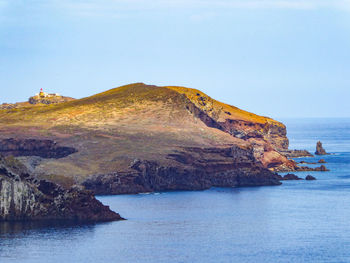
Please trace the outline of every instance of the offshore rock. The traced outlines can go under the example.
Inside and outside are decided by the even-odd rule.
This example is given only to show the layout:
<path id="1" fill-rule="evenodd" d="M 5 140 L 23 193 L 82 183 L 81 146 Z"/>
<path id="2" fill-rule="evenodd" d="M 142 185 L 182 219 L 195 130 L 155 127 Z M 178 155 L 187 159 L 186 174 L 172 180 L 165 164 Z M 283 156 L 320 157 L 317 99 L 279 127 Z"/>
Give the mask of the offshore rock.
<path id="1" fill-rule="evenodd" d="M 321 159 L 317 162 L 320 163 L 325 163 L 327 162 L 323 159 Z"/>
<path id="2" fill-rule="evenodd" d="M 316 180 L 316 178 L 310 175 L 307 175 L 305 179 L 306 180 Z"/>
<path id="3" fill-rule="evenodd" d="M 327 166 L 322 165 L 319 167 L 315 168 L 315 171 L 328 171 L 330 170 L 325 167 Z"/>
<path id="4" fill-rule="evenodd" d="M 308 157 L 313 157 L 313 155 L 309 152 L 306 150 L 280 150 L 280 153 L 284 155 L 289 158 L 293 158 Z"/>
<path id="5" fill-rule="evenodd" d="M 301 164 L 317 164 L 314 162 L 300 161 L 302 162 L 298 162 Z"/>
<path id="6" fill-rule="evenodd" d="M 303 179 L 299 177 L 294 174 L 288 174 L 284 175 L 284 176 L 279 179 L 281 180 L 301 180 Z"/>
<path id="7" fill-rule="evenodd" d="M 316 146 L 316 150 L 315 154 L 318 155 L 328 155 L 328 154 L 323 147 L 321 142 L 319 141 L 318 141 Z"/>
<path id="8" fill-rule="evenodd" d="M 44 180 L 38 180 L 31 176 L 28 171 L 19 161 L 12 157 L 8 157 L 0 156 L 0 221 L 20 221 L 43 220 L 69 220 L 88 221 L 92 222 L 121 220 L 120 215 L 110 210 L 108 206 L 104 206 L 101 202 L 96 199 L 91 192 L 74 188 L 66 190 L 55 184 Z"/>
<path id="9" fill-rule="evenodd" d="M 319 167 L 313 168 L 305 166 L 298 166 L 296 169 L 296 171 L 323 171 L 321 172 L 325 171 L 329 171 L 330 170 L 325 167 L 327 166 L 322 165 Z"/>

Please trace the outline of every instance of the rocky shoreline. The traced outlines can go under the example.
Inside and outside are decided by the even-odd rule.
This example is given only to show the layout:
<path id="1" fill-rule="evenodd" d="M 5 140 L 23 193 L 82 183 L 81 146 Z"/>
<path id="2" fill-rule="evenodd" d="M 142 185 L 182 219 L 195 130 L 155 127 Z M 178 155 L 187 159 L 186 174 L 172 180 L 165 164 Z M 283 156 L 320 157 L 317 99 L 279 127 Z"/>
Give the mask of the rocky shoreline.
<path id="1" fill-rule="evenodd" d="M 76 188 L 64 189 L 56 184 L 43 180 L 39 180 L 32 176 L 24 166 L 19 161 L 12 157 L 5 157 L 0 155 L 0 221 L 21 221 L 44 220 L 72 220 L 84 222 L 95 222 L 123 220 L 120 215 L 110 210 L 108 206 L 105 206 L 95 198 L 92 192 Z"/>
<path id="2" fill-rule="evenodd" d="M 130 164 L 130 172 L 107 174 L 92 175 L 81 183 L 85 188 L 91 190 L 97 194 L 133 194 L 147 192 L 177 190 L 201 190 L 208 189 L 212 187 L 234 187 L 253 186 L 280 185 L 278 174 L 262 166 L 262 164 L 257 162 L 254 156 L 253 149 L 247 151 L 236 146 L 230 148 L 214 149 L 189 149 L 185 152 L 169 155 L 169 158 L 177 160 L 172 166 L 163 166 L 156 162 L 136 159 Z M 216 157 L 220 156 L 220 160 L 210 158 Z"/>
<path id="3" fill-rule="evenodd" d="M 6 105 L 0 109 L 0 154 L 6 155 L 1 160 L 20 160 L 26 166 L 27 172 L 14 172 L 5 164 L 0 176 L 3 219 L 13 219 L 30 218 L 35 219 L 48 218 L 104 220 L 121 219 L 119 215 L 114 213 L 93 198 L 93 194 L 134 194 L 146 192 L 181 190 L 201 190 L 213 187 L 232 187 L 280 185 L 282 180 L 288 179 L 278 175 L 277 172 L 320 171 L 328 171 L 324 165 L 314 168 L 301 165 L 291 158 L 308 157 L 314 156 L 306 150 L 289 150 L 289 143 L 286 126 L 282 123 L 267 117 L 257 115 L 215 100 L 200 91 L 183 87 L 169 86 L 160 87 L 141 83 L 134 83 L 78 100 L 62 101 L 55 101 L 49 106 L 46 101 L 39 100 L 20 104 L 19 109 Z M 57 98 L 51 94 L 42 93 L 39 98 Z M 22 196 L 18 193 L 17 188 L 24 189 Z"/>

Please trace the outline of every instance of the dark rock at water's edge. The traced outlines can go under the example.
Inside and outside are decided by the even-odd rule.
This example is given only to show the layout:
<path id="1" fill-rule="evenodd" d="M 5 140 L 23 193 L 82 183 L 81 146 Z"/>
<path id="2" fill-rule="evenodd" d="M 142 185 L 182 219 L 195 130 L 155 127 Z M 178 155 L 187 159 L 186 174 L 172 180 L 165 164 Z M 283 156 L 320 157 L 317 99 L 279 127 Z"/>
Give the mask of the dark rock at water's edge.
<path id="1" fill-rule="evenodd" d="M 302 161 L 298 163 L 302 164 L 317 164 L 315 162 L 311 162 Z"/>
<path id="2" fill-rule="evenodd" d="M 294 174 L 288 174 L 284 175 L 282 178 L 282 176 L 278 176 L 280 177 L 280 180 L 301 180 L 303 179 L 299 177 Z"/>
<path id="3" fill-rule="evenodd" d="M 296 170 L 294 171 L 320 171 L 324 172 L 327 171 L 331 171 L 325 167 L 327 166 L 322 165 L 319 167 L 313 168 L 305 166 L 298 166 Z"/>
<path id="4" fill-rule="evenodd" d="M 275 169 L 276 172 L 296 172 L 313 171 L 323 171 L 321 172 L 327 171 L 331 171 L 328 169 L 323 165 L 319 166 L 321 167 L 311 168 L 313 167 L 303 166 L 296 166 L 292 169 L 284 169 L 282 166 L 282 169 Z M 315 163 L 301 162 L 299 163 L 304 164 L 313 164 Z"/>
<path id="5" fill-rule="evenodd" d="M 327 166 L 321 165 L 320 167 L 314 168 L 314 171 L 331 171 L 325 167 Z"/>
<path id="6" fill-rule="evenodd" d="M 61 146 L 57 145 L 57 143 L 51 140 L 26 139 L 20 139 L 10 138 L 8 139 L 0 140 L 0 153 L 6 156 L 38 156 L 44 158 L 62 158 L 74 153 L 78 151 L 71 147 Z"/>
<path id="7" fill-rule="evenodd" d="M 321 142 L 319 140 L 316 145 L 316 150 L 315 154 L 318 155 L 328 155 L 328 154 L 323 147 Z"/>
<path id="8" fill-rule="evenodd" d="M 325 163 L 327 162 L 323 159 L 321 159 L 317 162 L 320 163 Z"/>
<path id="9" fill-rule="evenodd" d="M 316 180 L 316 178 L 310 175 L 307 175 L 305 179 L 306 180 Z"/>
<path id="10" fill-rule="evenodd" d="M 177 190 L 201 190 L 213 187 L 234 187 L 251 186 L 280 185 L 279 176 L 275 173 L 265 168 L 255 159 L 252 147 L 249 151 L 236 146 L 228 148 L 187 148 L 174 154 L 170 154 L 168 158 L 176 161 L 177 165 L 167 166 L 163 166 L 154 161 L 141 160 L 135 159 L 130 165 L 130 172 L 126 173 L 118 173 L 95 175 L 91 176 L 81 183 L 87 189 L 92 190 L 96 194 L 129 194 L 145 192 Z"/>
<path id="11" fill-rule="evenodd" d="M 13 157 L 5 157 L 0 155 L 0 221 L 21 221 L 44 220 L 73 220 L 91 222 L 122 220 L 123 218 L 118 214 L 110 210 L 108 206 L 105 206 L 95 198 L 91 191 L 81 190 L 77 188 L 73 188 L 66 190 L 51 182 L 35 179 L 21 163 Z"/>
<path id="12" fill-rule="evenodd" d="M 279 152 L 289 158 L 293 158 L 308 157 L 313 157 L 313 155 L 309 152 L 306 150 L 280 150 Z"/>

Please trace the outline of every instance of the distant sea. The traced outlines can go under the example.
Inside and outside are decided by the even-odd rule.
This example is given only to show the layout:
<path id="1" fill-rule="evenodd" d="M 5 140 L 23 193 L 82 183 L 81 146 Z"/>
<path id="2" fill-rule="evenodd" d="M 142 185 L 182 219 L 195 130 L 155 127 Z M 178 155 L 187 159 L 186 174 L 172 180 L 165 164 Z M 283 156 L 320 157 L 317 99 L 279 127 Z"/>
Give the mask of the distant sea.
<path id="1" fill-rule="evenodd" d="M 100 200 L 125 217 L 127 221 L 89 225 L 51 224 L 0 224 L 0 262 L 46 262 L 80 262 L 84 263 L 127 262 L 266 262 L 350 262 L 350 119 L 284 119 L 290 140 L 290 149 L 306 149 L 314 153 L 317 140 L 322 140 L 325 149 L 333 154 L 322 157 L 331 172 L 305 172 L 296 174 L 303 178 L 308 174 L 315 176 L 317 181 L 285 181 L 282 186 L 241 188 L 216 188 L 204 191 L 159 193 L 115 196 L 99 196 Z M 320 157 L 313 158 L 301 158 L 297 160 L 318 161 Z"/>

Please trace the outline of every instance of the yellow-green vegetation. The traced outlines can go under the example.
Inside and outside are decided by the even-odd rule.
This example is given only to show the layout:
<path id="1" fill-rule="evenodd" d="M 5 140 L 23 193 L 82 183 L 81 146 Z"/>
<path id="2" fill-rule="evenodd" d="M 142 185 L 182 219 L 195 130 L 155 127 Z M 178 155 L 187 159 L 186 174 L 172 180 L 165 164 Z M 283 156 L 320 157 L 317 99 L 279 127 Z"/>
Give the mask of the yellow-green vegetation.
<path id="1" fill-rule="evenodd" d="M 64 185 L 66 180 L 64 176 L 68 174 L 78 180 L 82 177 L 90 174 L 105 173 L 127 170 L 134 159 L 156 160 L 165 163 L 169 162 L 166 155 L 184 147 L 222 147 L 233 144 L 240 145 L 248 145 L 245 141 L 238 139 L 218 129 L 210 128 L 187 109 L 189 101 L 217 121 L 223 121 L 227 119 L 235 119 L 260 123 L 273 123 L 277 125 L 283 125 L 269 118 L 256 115 L 217 101 L 197 90 L 180 87 L 161 87 L 146 85 L 142 83 L 136 83 L 109 90 L 90 97 L 58 104 L 44 105 L 27 105 L 21 108 L 6 110 L 0 110 L 0 138 L 18 137 L 31 138 L 52 139 L 63 145 L 74 147 L 79 152 L 62 159 L 45 160 L 35 169 L 40 173 Z M 72 184 L 73 180 L 66 183 Z"/>
<path id="2" fill-rule="evenodd" d="M 124 121 L 129 121 L 128 116 L 140 114 L 152 114 L 154 118 L 161 120 L 164 116 L 161 109 L 170 104 L 175 111 L 169 116 L 167 120 L 177 118 L 176 114 L 181 112 L 175 110 L 176 104 L 183 102 L 178 95 L 183 94 L 199 108 L 203 110 L 210 116 L 216 120 L 223 121 L 226 119 L 235 119 L 260 123 L 273 123 L 277 125 L 283 125 L 275 120 L 245 111 L 233 106 L 222 103 L 215 100 L 198 90 L 181 87 L 170 86 L 164 87 L 149 86 L 142 83 L 136 83 L 117 88 L 89 97 L 64 103 L 47 105 L 31 105 L 20 108 L 0 111 L 0 122 L 9 125 L 23 125 L 40 124 L 44 126 L 70 125 L 75 124 L 89 126 L 97 126 L 102 122 L 106 124 L 119 120 Z"/>
<path id="3" fill-rule="evenodd" d="M 240 120 L 259 123 L 271 123 L 282 126 L 283 124 L 270 118 L 262 116 L 257 115 L 240 109 L 234 106 L 229 105 L 215 100 L 210 97 L 199 90 L 182 87 L 174 86 L 167 86 L 166 88 L 172 89 L 178 92 L 186 95 L 195 105 L 208 113 L 215 119 L 220 121 L 224 121 L 225 119 Z"/>

